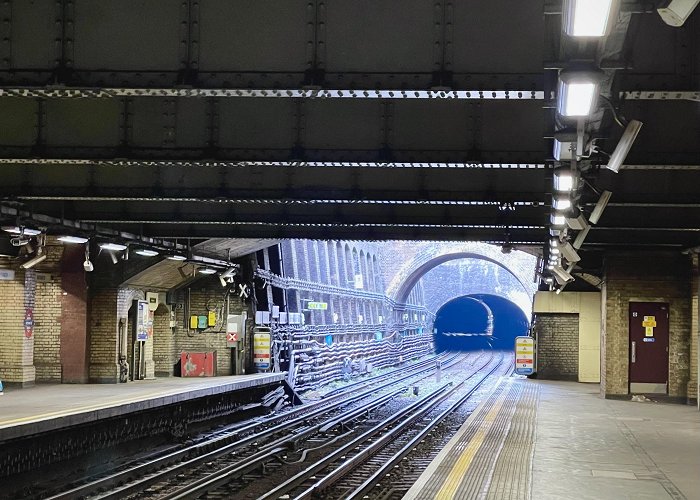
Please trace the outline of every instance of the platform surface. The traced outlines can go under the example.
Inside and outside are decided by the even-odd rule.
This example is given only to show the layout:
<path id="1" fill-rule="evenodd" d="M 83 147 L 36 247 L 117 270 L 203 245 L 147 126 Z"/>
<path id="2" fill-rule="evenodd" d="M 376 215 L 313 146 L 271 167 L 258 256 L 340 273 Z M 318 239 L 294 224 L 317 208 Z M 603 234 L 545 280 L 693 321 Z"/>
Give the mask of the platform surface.
<path id="1" fill-rule="evenodd" d="M 183 378 L 177 377 L 137 381 L 119 384 L 43 384 L 28 388 L 8 390 L 0 397 L 0 440 L 69 426 L 179 402 L 278 382 L 287 377 L 285 372 L 202 378 Z"/>
<path id="2" fill-rule="evenodd" d="M 480 405 L 425 471 L 403 499 L 510 499 L 557 500 L 573 498 L 597 500 L 700 499 L 700 414 L 694 406 L 609 400 L 600 398 L 598 385 L 530 380 L 523 378 L 506 378 Z"/>

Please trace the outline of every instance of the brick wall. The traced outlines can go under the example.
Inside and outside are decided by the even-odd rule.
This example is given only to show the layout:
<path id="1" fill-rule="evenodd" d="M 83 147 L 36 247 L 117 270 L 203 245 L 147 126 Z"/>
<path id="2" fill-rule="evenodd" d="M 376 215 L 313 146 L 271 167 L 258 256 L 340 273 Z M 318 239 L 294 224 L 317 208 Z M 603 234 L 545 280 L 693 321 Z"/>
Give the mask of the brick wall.
<path id="1" fill-rule="evenodd" d="M 205 315 L 210 310 L 214 310 L 217 315 L 217 324 L 204 330 L 189 330 L 189 317 L 185 317 L 187 310 L 187 289 L 180 290 L 175 294 L 176 300 L 175 309 L 177 326 L 171 334 L 174 349 L 171 365 L 177 362 L 181 352 L 204 352 L 217 351 L 217 375 L 230 375 L 232 371 L 231 350 L 226 343 L 225 324 L 225 290 L 220 284 L 217 278 L 210 278 L 199 281 L 190 288 L 189 309 L 189 315 Z M 229 314 L 240 315 L 243 311 L 247 311 L 249 319 L 252 315 L 248 306 L 234 292 L 229 298 Z M 165 355 L 167 350 L 157 351 L 157 356 Z M 166 364 L 165 360 L 161 357 L 160 362 Z"/>
<path id="2" fill-rule="evenodd" d="M 579 336 L 579 315 L 558 313 L 554 314 L 540 314 L 536 315 L 537 333 L 537 370 L 538 378 L 558 380 L 578 380 Z"/>
<path id="3" fill-rule="evenodd" d="M 605 396 L 624 395 L 629 393 L 629 302 L 665 302 L 669 304 L 669 396 L 686 397 L 690 378 L 691 310 L 691 258 L 676 252 L 637 252 L 630 253 L 607 254 L 606 258 L 604 327 L 603 333 L 604 345 L 602 365 L 604 385 L 600 387 Z"/>
<path id="4" fill-rule="evenodd" d="M 687 396 L 689 400 L 698 399 L 698 344 L 700 333 L 700 327 L 698 315 L 698 305 L 700 283 L 699 276 L 699 255 L 693 254 L 691 263 L 692 267 L 691 288 L 691 306 L 690 357 L 689 380 L 687 387 Z"/>
<path id="5" fill-rule="evenodd" d="M 173 376 L 174 372 L 174 365 L 177 361 L 176 345 L 175 340 L 175 332 L 169 327 L 170 315 L 170 309 L 161 301 L 154 315 L 153 351 L 154 371 L 156 377 L 166 377 Z"/>
<path id="6" fill-rule="evenodd" d="M 34 337 L 25 337 L 24 320 L 27 309 L 35 307 L 36 276 L 34 270 L 17 270 L 14 281 L 0 281 L 0 296 L 3 302 L 2 307 L 3 314 L 0 314 L 0 338 L 2 338 L 2 349 L 0 349 L 0 380 L 23 385 L 32 385 L 35 380 L 35 368 L 33 363 Z"/>
<path id="7" fill-rule="evenodd" d="M 38 266 L 38 278 L 36 288 L 36 305 L 34 313 L 35 324 L 34 335 L 34 363 L 36 370 L 36 381 L 60 382 L 62 377 L 61 362 L 62 299 L 62 283 L 60 271 L 63 252 L 63 246 L 59 244 L 47 244 L 44 251 L 48 258 Z"/>
<path id="8" fill-rule="evenodd" d="M 119 369 L 117 361 L 118 339 L 118 327 L 117 306 L 118 290 L 114 288 L 105 288 L 93 292 L 90 302 L 89 321 L 90 340 L 89 347 L 89 378 L 91 382 L 110 383 L 118 383 L 119 375 Z"/>

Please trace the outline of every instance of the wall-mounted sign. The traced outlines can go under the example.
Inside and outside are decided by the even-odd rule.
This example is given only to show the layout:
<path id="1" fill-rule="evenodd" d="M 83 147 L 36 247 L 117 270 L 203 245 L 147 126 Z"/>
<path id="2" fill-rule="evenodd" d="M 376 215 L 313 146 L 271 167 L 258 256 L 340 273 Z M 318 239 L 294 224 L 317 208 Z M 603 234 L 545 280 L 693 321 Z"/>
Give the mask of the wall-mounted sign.
<path id="1" fill-rule="evenodd" d="M 266 332 L 261 329 L 256 328 L 256 331 L 253 336 L 253 362 L 258 370 L 266 370 L 270 369 L 271 357 L 271 335 L 268 328 Z"/>
<path id="2" fill-rule="evenodd" d="M 521 375 L 531 375 L 534 371 L 534 339 L 526 336 L 518 336 L 515 340 L 515 373 Z"/>
<path id="3" fill-rule="evenodd" d="M 328 306 L 329 305 L 325 302 L 308 302 L 307 304 L 307 308 L 311 310 L 327 310 Z"/>
<path id="4" fill-rule="evenodd" d="M 27 339 L 31 339 L 33 335 L 33 329 L 34 323 L 33 316 L 33 312 L 32 308 L 26 308 L 25 312 L 24 323 L 24 334 Z"/>
<path id="5" fill-rule="evenodd" d="M 15 272 L 14 270 L 6 269 L 0 269 L 0 280 L 13 280 L 15 277 Z"/>

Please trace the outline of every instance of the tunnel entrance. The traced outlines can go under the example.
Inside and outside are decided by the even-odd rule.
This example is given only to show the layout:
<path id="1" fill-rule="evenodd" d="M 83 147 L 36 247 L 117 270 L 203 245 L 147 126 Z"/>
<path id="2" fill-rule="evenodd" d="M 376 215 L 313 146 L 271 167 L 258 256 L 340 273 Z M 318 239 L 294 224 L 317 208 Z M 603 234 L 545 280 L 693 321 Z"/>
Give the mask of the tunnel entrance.
<path id="1" fill-rule="evenodd" d="M 437 352 L 448 351 L 467 351 L 484 349 L 513 350 L 515 336 L 527 335 L 529 323 L 528 319 L 520 307 L 513 302 L 500 296 L 488 294 L 471 294 L 458 297 L 447 302 L 438 310 L 434 324 L 435 340 L 435 347 Z"/>

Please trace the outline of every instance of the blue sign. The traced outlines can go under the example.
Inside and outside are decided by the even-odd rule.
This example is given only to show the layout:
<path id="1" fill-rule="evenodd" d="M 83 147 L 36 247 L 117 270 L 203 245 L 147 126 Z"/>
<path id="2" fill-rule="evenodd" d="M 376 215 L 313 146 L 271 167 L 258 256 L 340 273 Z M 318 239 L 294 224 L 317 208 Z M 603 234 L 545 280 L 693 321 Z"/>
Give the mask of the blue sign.
<path id="1" fill-rule="evenodd" d="M 645 337 L 644 339 L 643 337 L 643 342 L 655 342 L 655 338 L 651 337 Z"/>

